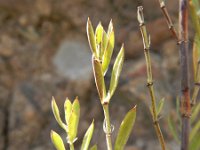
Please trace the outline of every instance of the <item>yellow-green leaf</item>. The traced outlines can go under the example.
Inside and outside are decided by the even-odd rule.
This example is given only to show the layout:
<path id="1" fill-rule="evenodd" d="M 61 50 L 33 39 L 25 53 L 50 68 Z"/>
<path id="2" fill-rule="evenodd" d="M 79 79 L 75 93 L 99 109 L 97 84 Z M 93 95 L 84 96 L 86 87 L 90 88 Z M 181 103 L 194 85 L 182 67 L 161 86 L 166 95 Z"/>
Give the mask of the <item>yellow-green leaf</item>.
<path id="1" fill-rule="evenodd" d="M 115 38 L 114 34 L 114 30 L 112 29 L 108 35 L 107 33 L 108 38 L 107 45 L 104 52 L 102 60 L 102 66 L 103 74 L 104 74 L 106 73 L 110 63 L 114 47 Z"/>
<path id="2" fill-rule="evenodd" d="M 192 125 L 198 117 L 198 116 L 200 113 L 200 103 L 197 104 L 197 105 L 193 107 L 192 111 L 191 120 Z"/>
<path id="3" fill-rule="evenodd" d="M 135 122 L 136 116 L 136 107 L 135 107 L 131 109 L 126 115 L 120 126 L 118 133 L 117 138 L 115 142 L 115 145 L 114 150 L 124 150 L 124 148 L 127 142 L 133 127 Z"/>
<path id="4" fill-rule="evenodd" d="M 200 134 L 196 134 L 196 135 L 190 143 L 189 145 L 189 149 L 192 150 L 199 150 L 200 148 Z"/>
<path id="5" fill-rule="evenodd" d="M 96 144 L 94 145 L 89 149 L 92 150 L 97 150 L 97 145 Z"/>
<path id="6" fill-rule="evenodd" d="M 92 59 L 93 63 L 93 69 L 95 81 L 98 92 L 101 102 L 102 102 L 103 98 L 104 99 L 106 92 L 106 90 L 104 78 L 102 70 L 101 63 L 98 61 L 100 60 L 98 60 L 93 57 Z"/>
<path id="7" fill-rule="evenodd" d="M 195 29 L 197 36 L 200 37 L 200 22 L 199 17 L 198 17 L 196 8 L 193 2 L 191 1 L 189 1 L 190 11 L 191 16 L 193 25 Z"/>
<path id="8" fill-rule="evenodd" d="M 157 109 L 157 114 L 158 116 L 161 112 L 163 108 L 164 104 L 164 98 L 163 98 L 159 101 Z"/>
<path id="9" fill-rule="evenodd" d="M 52 102 L 51 105 L 53 112 L 55 118 L 59 125 L 65 130 L 66 130 L 66 126 L 62 121 L 61 119 L 59 110 L 55 100 L 53 96 L 52 98 Z"/>
<path id="10" fill-rule="evenodd" d="M 51 138 L 52 142 L 57 150 L 65 150 L 65 147 L 61 137 L 60 136 L 60 135 L 55 132 L 56 131 L 51 130 Z"/>
<path id="11" fill-rule="evenodd" d="M 68 143 L 70 144 L 74 143 L 77 138 L 76 139 L 78 127 L 80 114 L 80 105 L 78 99 L 79 98 L 76 98 L 73 103 L 72 106 L 72 110 L 71 115 L 69 120 L 68 129 Z"/>
<path id="12" fill-rule="evenodd" d="M 198 39 L 198 36 L 195 36 L 194 42 L 193 45 L 193 63 L 194 77 L 195 83 L 197 80 L 197 66 L 198 62 L 200 59 L 200 36 Z"/>
<path id="13" fill-rule="evenodd" d="M 191 129 L 190 136 L 190 141 L 194 140 L 192 139 L 197 135 L 195 134 L 200 134 L 200 120 L 198 119 L 196 120 L 198 120 L 195 124 L 193 128 Z"/>
<path id="14" fill-rule="evenodd" d="M 103 59 L 103 55 L 106 49 L 107 44 L 108 40 L 108 37 L 105 31 L 104 30 L 101 44 L 101 51 L 100 58 Z"/>
<path id="15" fill-rule="evenodd" d="M 96 44 L 100 44 L 102 40 L 104 30 L 101 24 L 101 22 L 100 22 L 97 27 L 95 32 Z"/>
<path id="16" fill-rule="evenodd" d="M 107 31 L 107 35 L 110 36 L 110 35 L 113 30 L 113 27 L 112 18 L 109 23 L 108 30 Z"/>
<path id="17" fill-rule="evenodd" d="M 89 43 L 92 53 L 96 56 L 96 45 L 94 32 L 92 24 L 89 18 L 88 17 L 87 26 L 87 35 Z"/>
<path id="18" fill-rule="evenodd" d="M 88 150 L 89 145 L 93 134 L 94 128 L 94 121 L 93 121 L 88 129 L 85 134 L 83 140 L 81 147 L 81 150 Z"/>
<path id="19" fill-rule="evenodd" d="M 110 86 L 109 91 L 112 98 L 112 96 L 117 86 L 119 78 L 122 68 L 124 60 L 124 46 L 122 45 L 120 52 L 119 52 L 114 64 L 112 72 Z"/>
<path id="20" fill-rule="evenodd" d="M 68 125 L 69 120 L 71 115 L 72 105 L 69 99 L 67 98 L 65 101 L 64 105 L 65 115 L 65 120 Z"/>

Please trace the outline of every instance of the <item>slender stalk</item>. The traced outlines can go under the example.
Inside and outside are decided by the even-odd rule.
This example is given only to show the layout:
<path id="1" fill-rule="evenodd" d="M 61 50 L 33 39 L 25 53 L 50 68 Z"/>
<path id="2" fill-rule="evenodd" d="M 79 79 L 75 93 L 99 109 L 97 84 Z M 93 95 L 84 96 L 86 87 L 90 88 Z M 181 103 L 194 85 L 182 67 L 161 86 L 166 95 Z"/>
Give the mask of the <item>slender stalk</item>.
<path id="1" fill-rule="evenodd" d="M 190 130 L 189 132 L 190 126 L 190 119 L 191 113 L 190 98 L 189 79 L 189 74 L 188 69 L 189 71 L 188 58 L 188 0 L 180 0 L 179 5 L 179 29 L 180 49 L 180 57 L 181 77 L 181 107 L 182 120 L 181 139 L 181 150 L 188 150 L 189 146 L 189 138 Z"/>
<path id="2" fill-rule="evenodd" d="M 70 150 L 74 150 L 74 145 L 72 144 L 70 144 Z"/>
<path id="3" fill-rule="evenodd" d="M 104 122 L 105 120 L 105 131 L 104 131 L 106 135 L 107 148 L 108 150 L 112 150 L 112 144 L 111 135 L 112 129 L 110 121 L 109 108 L 109 104 L 108 103 L 104 103 L 103 106 L 104 114 L 105 118 Z"/>
<path id="4" fill-rule="evenodd" d="M 172 34 L 176 39 L 179 44 L 180 39 L 179 41 L 179 37 L 175 28 L 174 27 L 172 20 L 169 14 L 165 4 L 164 0 L 158 0 L 160 5 L 160 7 L 165 18 L 169 28 Z"/>
<path id="5" fill-rule="evenodd" d="M 138 6 L 138 20 L 140 24 L 140 30 L 142 35 L 144 48 L 145 60 L 146 60 L 147 76 L 147 84 L 151 98 L 151 104 L 152 116 L 154 124 L 154 127 L 158 138 L 161 146 L 162 150 L 164 150 L 166 149 L 165 142 L 158 120 L 158 116 L 156 108 L 156 101 L 154 92 L 153 81 L 151 65 L 150 54 L 149 55 L 150 43 L 150 39 L 148 37 L 145 24 L 144 22 L 143 11 L 143 9 L 141 5 L 139 8 Z"/>

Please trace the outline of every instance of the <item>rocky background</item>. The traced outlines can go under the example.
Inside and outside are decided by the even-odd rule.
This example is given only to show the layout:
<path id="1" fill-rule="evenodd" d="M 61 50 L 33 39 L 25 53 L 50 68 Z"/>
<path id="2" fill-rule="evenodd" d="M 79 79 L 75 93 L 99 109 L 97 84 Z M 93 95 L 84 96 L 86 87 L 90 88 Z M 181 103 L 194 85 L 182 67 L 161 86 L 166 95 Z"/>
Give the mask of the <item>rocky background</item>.
<path id="1" fill-rule="evenodd" d="M 179 146 L 174 142 L 167 125 L 167 118 L 174 106 L 176 97 L 179 93 L 179 69 L 178 48 L 175 41 L 171 36 L 156 0 L 56 0 L 0 0 L 0 150 L 54 150 L 53 146 L 50 140 L 50 130 L 53 129 L 65 137 L 64 131 L 60 129 L 53 116 L 50 105 L 52 96 L 54 96 L 62 113 L 64 100 L 68 96 L 72 101 L 78 94 L 81 105 L 81 117 L 79 129 L 79 139 L 76 143 L 76 148 L 79 149 L 82 138 L 86 130 L 94 117 L 95 123 L 95 131 L 92 144 L 97 144 L 100 150 L 105 149 L 105 137 L 102 128 L 103 118 L 101 106 L 99 102 L 94 82 L 91 66 L 91 53 L 88 45 L 85 28 L 88 15 L 95 26 L 100 21 L 106 27 L 112 17 L 114 24 L 117 44 L 115 48 L 115 57 L 122 42 L 125 42 L 126 58 L 118 89 L 111 102 L 111 119 L 115 129 L 113 133 L 113 138 L 115 137 L 120 123 L 123 117 L 128 110 L 136 104 L 138 108 L 137 119 L 132 135 L 128 143 L 127 150 L 155 150 L 160 149 L 153 127 L 148 107 L 150 101 L 147 89 L 145 85 L 146 81 L 145 64 L 143 52 L 143 47 L 136 17 L 136 9 L 138 5 L 143 5 L 148 29 L 151 35 L 152 44 L 151 53 L 157 100 L 165 97 L 165 104 L 161 119 L 162 128 L 168 144 L 174 150 Z M 177 21 L 177 17 L 178 1 L 167 1 L 167 5 L 176 27 Z M 110 72 L 106 78 L 109 82 Z"/>

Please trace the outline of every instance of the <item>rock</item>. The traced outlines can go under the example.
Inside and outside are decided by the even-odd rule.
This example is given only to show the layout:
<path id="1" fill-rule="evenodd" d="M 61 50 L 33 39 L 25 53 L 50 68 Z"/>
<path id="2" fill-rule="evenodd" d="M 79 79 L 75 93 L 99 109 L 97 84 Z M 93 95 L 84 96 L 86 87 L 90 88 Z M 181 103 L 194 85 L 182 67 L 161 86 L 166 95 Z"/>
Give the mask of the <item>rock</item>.
<path id="1" fill-rule="evenodd" d="M 92 73 L 91 58 L 91 54 L 89 50 L 90 50 L 87 44 L 87 43 L 80 41 L 69 41 L 67 40 L 62 42 L 58 50 L 53 59 L 53 62 L 56 68 L 56 69 L 60 75 L 68 78 L 72 80 L 87 80 L 91 78 Z"/>

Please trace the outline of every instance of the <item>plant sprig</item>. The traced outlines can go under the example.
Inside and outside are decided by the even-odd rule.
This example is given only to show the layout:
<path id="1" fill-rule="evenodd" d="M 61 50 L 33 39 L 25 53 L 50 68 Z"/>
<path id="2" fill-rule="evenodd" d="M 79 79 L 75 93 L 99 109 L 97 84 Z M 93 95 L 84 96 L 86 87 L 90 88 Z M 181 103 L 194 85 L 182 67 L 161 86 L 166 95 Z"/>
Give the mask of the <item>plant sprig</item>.
<path id="1" fill-rule="evenodd" d="M 158 120 L 158 116 L 162 109 L 164 102 L 164 100 L 161 100 L 159 105 L 157 107 L 156 102 L 156 100 L 154 92 L 153 81 L 152 70 L 151 65 L 150 52 L 149 54 L 150 44 L 150 36 L 148 36 L 144 20 L 143 9 L 143 7 L 141 6 L 138 7 L 137 16 L 143 41 L 144 49 L 145 58 L 146 62 L 147 76 L 147 87 L 148 87 L 151 98 L 151 104 L 150 111 L 153 119 L 154 125 L 154 127 L 156 131 L 157 136 L 159 140 L 162 150 L 164 150 L 166 149 L 165 142 Z"/>
<path id="2" fill-rule="evenodd" d="M 113 128 L 112 130 L 112 125 L 110 121 L 110 117 L 109 108 L 110 101 L 117 87 L 124 60 L 124 45 L 122 44 L 121 48 L 116 58 L 112 69 L 112 73 L 108 90 L 106 89 L 105 80 L 104 81 L 105 76 L 110 64 L 113 52 L 115 40 L 115 36 L 114 31 L 112 20 L 110 21 L 107 32 L 104 29 L 100 22 L 96 28 L 95 33 L 92 24 L 89 18 L 88 17 L 87 26 L 87 34 L 89 43 L 92 53 L 92 59 L 93 71 L 96 85 L 100 101 L 102 105 L 104 113 L 105 121 L 104 131 L 106 135 L 106 139 L 107 147 L 108 150 L 112 150 L 112 144 L 111 135 Z M 118 134 L 117 141 L 114 148 L 116 150 L 123 150 L 124 147 L 127 141 L 135 121 L 136 115 L 136 108 L 133 108 L 135 109 L 130 110 L 125 117 L 121 126 Z M 119 142 L 120 137 L 121 138 L 124 137 L 123 141 Z M 128 130 L 125 128 L 126 126 Z M 129 121 L 126 120 L 128 119 Z"/>

